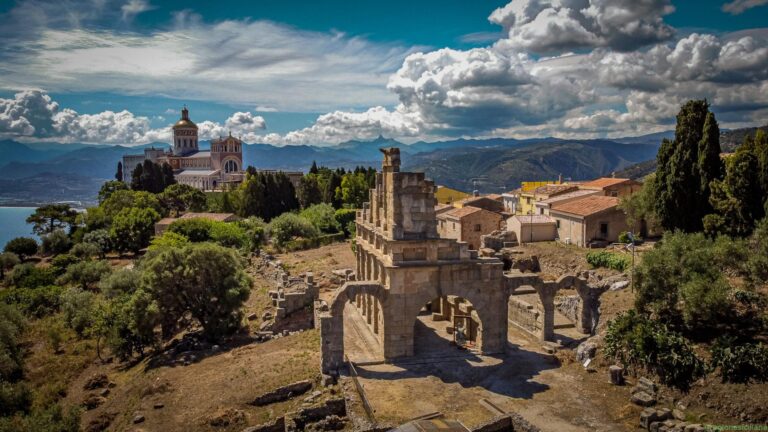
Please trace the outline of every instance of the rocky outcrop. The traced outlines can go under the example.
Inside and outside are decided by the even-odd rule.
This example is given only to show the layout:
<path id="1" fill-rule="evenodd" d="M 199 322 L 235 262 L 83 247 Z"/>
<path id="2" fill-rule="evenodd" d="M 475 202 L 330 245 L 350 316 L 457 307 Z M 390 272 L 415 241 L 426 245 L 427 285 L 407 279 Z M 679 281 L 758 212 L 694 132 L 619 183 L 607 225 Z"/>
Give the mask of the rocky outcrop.
<path id="1" fill-rule="evenodd" d="M 312 388 L 312 382 L 308 380 L 304 380 L 284 386 L 259 396 L 249 403 L 249 404 L 257 406 L 262 406 L 287 400 L 291 398 L 305 393 Z"/>

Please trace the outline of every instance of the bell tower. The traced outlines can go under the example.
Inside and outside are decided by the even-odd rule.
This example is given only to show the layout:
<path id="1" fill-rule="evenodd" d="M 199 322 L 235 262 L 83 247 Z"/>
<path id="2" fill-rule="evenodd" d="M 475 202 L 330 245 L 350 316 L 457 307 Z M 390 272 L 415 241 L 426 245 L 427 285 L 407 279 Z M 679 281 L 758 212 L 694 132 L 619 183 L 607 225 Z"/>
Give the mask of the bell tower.
<path id="1" fill-rule="evenodd" d="M 198 126 L 189 119 L 189 112 L 185 104 L 181 112 L 181 119 L 175 123 L 173 127 L 173 154 L 176 156 L 182 156 L 193 153 L 198 151 Z"/>

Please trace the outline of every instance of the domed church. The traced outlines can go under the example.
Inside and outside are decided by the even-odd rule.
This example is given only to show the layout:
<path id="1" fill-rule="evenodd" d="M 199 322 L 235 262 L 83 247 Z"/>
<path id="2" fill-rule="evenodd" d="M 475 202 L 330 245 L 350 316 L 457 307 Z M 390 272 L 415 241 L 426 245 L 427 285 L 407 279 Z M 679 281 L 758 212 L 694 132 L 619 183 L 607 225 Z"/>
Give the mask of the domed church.
<path id="1" fill-rule="evenodd" d="M 189 117 L 189 111 L 185 106 L 181 112 L 181 118 L 172 126 L 173 134 L 172 150 L 157 149 L 153 147 L 144 149 L 144 154 L 123 156 L 123 180 L 127 183 L 131 183 L 131 174 L 136 166 L 147 160 L 160 164 L 167 163 L 173 168 L 175 177 L 178 183 L 185 184 L 204 190 L 212 190 L 223 189 L 227 184 L 241 183 L 244 177 L 242 151 L 242 142 L 231 135 L 217 139 L 211 140 L 210 149 L 201 151 L 198 146 L 198 127 Z"/>

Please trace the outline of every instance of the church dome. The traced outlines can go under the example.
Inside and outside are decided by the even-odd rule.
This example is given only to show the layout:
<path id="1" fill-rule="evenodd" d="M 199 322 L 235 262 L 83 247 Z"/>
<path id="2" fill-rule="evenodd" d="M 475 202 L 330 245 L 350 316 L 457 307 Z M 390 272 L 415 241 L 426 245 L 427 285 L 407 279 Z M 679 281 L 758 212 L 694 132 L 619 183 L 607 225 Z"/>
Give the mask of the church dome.
<path id="1" fill-rule="evenodd" d="M 186 128 L 191 128 L 198 129 L 197 125 L 189 119 L 189 114 L 188 110 L 185 106 L 182 110 L 182 118 L 173 125 L 173 129 Z"/>

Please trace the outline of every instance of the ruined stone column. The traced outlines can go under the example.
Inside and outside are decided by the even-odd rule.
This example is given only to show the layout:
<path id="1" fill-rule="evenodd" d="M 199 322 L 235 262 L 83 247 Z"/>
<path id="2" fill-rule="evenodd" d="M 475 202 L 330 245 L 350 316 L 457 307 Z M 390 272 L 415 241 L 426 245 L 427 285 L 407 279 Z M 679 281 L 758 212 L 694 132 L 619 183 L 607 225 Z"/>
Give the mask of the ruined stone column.
<path id="1" fill-rule="evenodd" d="M 321 345 L 321 371 L 325 374 L 335 374 L 344 363 L 343 330 L 343 315 L 335 315 L 331 312 L 323 313 L 318 316 L 319 322 Z"/>
<path id="2" fill-rule="evenodd" d="M 542 306 L 542 320 L 543 318 L 540 340 L 545 341 L 554 341 L 554 316 L 555 312 L 554 299 L 557 288 L 556 284 L 546 283 L 542 286 L 536 287 Z"/>

